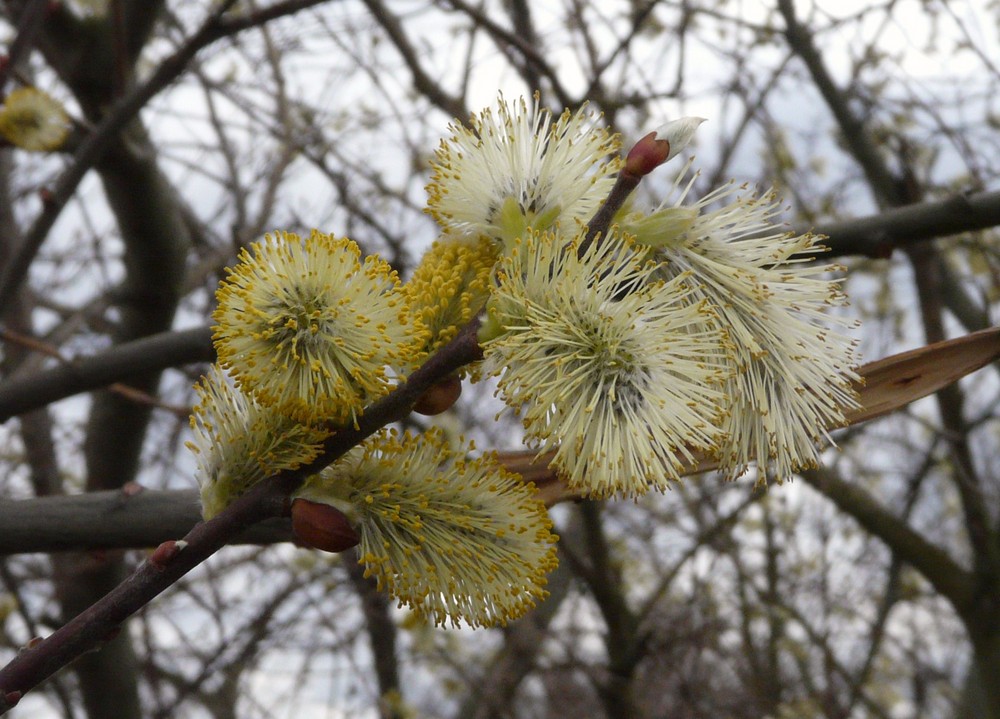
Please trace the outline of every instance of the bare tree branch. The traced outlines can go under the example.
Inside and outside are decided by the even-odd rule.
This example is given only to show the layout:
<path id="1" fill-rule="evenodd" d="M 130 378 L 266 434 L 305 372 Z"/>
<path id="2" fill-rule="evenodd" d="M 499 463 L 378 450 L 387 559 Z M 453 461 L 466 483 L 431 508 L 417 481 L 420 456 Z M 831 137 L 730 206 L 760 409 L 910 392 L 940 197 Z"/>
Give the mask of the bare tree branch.
<path id="1" fill-rule="evenodd" d="M 212 12 L 197 32 L 175 53 L 161 62 L 150 78 L 119 100 L 76 151 L 72 163 L 46 195 L 46 205 L 27 233 L 16 254 L 0 274 L 0 314 L 23 281 L 31 262 L 80 182 L 90 169 L 98 162 L 120 133 L 147 103 L 153 97 L 179 76 L 198 52 L 215 41 L 272 19 L 318 4 L 325 0 L 300 0 L 278 3 L 270 8 L 239 18 L 224 20 L 224 16 L 236 0 L 224 0 Z"/>
<path id="2" fill-rule="evenodd" d="M 62 364 L 54 368 L 23 377 L 16 376 L 0 385 L 0 424 L 11 417 L 73 395 L 105 387 L 132 375 L 149 373 L 197 362 L 213 362 L 215 357 L 210 328 L 200 327 L 193 329 L 160 333 L 118 345 L 104 352 Z"/>
<path id="3" fill-rule="evenodd" d="M 450 116 L 464 122 L 468 116 L 468 111 L 461 98 L 450 96 L 439 83 L 428 75 L 421 64 L 416 52 L 403 29 L 400 20 L 379 0 L 362 0 L 372 15 L 383 28 L 398 51 L 412 74 L 414 87 L 436 106 Z"/>
<path id="4" fill-rule="evenodd" d="M 46 0 L 30 0 L 21 10 L 17 20 L 17 29 L 16 34 L 7 51 L 7 57 L 0 67 L 0 94 L 4 91 L 7 80 L 11 72 L 15 71 L 31 50 L 45 20 L 46 15 L 50 8 L 50 3 Z"/>
<path id="5" fill-rule="evenodd" d="M 179 50 L 161 64 L 149 79 L 120 100 L 107 114 L 93 133 L 86 138 L 75 153 L 73 161 L 46 196 L 47 201 L 41 213 L 26 234 L 14 257 L 7 263 L 0 275 L 0 312 L 6 307 L 26 276 L 27 271 L 38 250 L 82 179 L 118 138 L 120 133 L 150 99 L 183 72 L 191 58 L 205 46 L 224 36 L 221 18 L 235 0 L 227 0 L 217 7 L 195 35 Z"/>
<path id="6" fill-rule="evenodd" d="M 128 485 L 121 490 L 112 490 L 21 500 L 0 500 L 0 526 L 5 527 L 0 537 L 0 555 L 33 552 L 50 552 L 155 547 L 162 542 L 183 537 L 201 520 L 200 501 L 197 490 L 178 490 L 160 491 L 144 489 L 136 485 Z M 277 542 L 291 541 L 291 527 L 289 521 L 276 519 L 255 525 L 232 540 L 233 544 L 269 544 Z"/>
<path id="7" fill-rule="evenodd" d="M 818 253 L 818 257 L 859 255 L 877 258 L 887 258 L 895 248 L 905 247 L 924 241 L 1000 226 L 1000 189 L 969 194 L 955 195 L 946 199 L 896 207 L 873 215 L 817 226 L 814 231 L 827 237 L 821 244 L 829 248 L 828 252 Z"/>
<path id="8" fill-rule="evenodd" d="M 847 482 L 830 469 L 818 469 L 801 473 L 802 478 L 859 523 L 869 532 L 883 541 L 896 554 L 919 571 L 955 608 L 960 614 L 968 611 L 976 592 L 973 575 L 959 565 L 944 551 L 927 540 L 902 520 L 888 510 L 864 488 L 855 483 Z"/>

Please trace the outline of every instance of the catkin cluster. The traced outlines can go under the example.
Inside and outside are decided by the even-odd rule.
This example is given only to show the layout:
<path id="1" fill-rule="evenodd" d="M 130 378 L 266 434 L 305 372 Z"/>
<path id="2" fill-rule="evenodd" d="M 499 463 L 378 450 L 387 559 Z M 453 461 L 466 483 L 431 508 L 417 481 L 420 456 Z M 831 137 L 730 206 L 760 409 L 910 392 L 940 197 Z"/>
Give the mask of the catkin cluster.
<path id="1" fill-rule="evenodd" d="M 649 170 L 685 149 L 701 120 L 686 117 L 643 139 L 641 152 L 622 161 L 618 141 L 587 108 L 555 116 L 534 103 L 501 101 L 453 130 L 434 155 L 427 210 L 439 224 L 440 234 L 405 284 L 379 257 L 363 257 L 355 242 L 315 231 L 308 237 L 276 232 L 244 251 L 218 290 L 215 335 L 219 364 L 201 381 L 192 421 L 206 518 L 216 514 L 250 486 L 273 473 L 313 461 L 331 430 L 350 424 L 478 315 L 485 361 L 471 376 L 495 375 L 500 398 L 523 420 L 526 441 L 541 452 L 552 451 L 552 464 L 572 490 L 585 497 L 638 496 L 650 490 L 664 490 L 701 459 L 710 458 L 735 477 L 753 464 L 777 481 L 816 463 L 821 444 L 855 404 L 856 346 L 824 310 L 844 303 L 833 266 L 805 264 L 800 257 L 817 252 L 816 236 L 790 234 L 776 227 L 777 199 L 730 184 L 692 200 L 694 182 L 685 166 L 663 204 L 647 212 L 626 205 L 596 237 L 587 225 L 604 204 L 620 173 Z M 475 456 L 472 447 L 432 429 L 420 435 L 383 431 L 304 484 L 295 500 L 330 508 L 351 525 L 344 535 L 360 543 L 360 560 L 382 588 L 435 622 L 489 626 L 516 618 L 544 596 L 545 575 L 556 563 L 551 521 L 529 486 L 506 472 L 492 455 Z"/>

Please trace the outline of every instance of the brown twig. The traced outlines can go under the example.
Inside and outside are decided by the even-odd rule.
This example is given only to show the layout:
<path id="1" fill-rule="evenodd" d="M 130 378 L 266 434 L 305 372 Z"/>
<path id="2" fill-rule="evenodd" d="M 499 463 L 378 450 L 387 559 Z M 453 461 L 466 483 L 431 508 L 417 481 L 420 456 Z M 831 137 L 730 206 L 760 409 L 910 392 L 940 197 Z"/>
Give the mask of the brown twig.
<path id="1" fill-rule="evenodd" d="M 23 59 L 29 54 L 42 27 L 49 8 L 49 0 L 31 0 L 22 10 L 17 22 L 17 33 L 9 47 L 6 59 L 0 66 L 0 97 L 5 96 L 4 89 L 9 75 L 14 72 Z"/>
<path id="2" fill-rule="evenodd" d="M 34 374 L 12 377 L 0 385 L 0 422 L 78 393 L 106 387 L 144 403 L 150 403 L 174 411 L 175 407 L 166 407 L 146 393 L 129 386 L 121 380 L 127 377 L 193 362 L 212 362 L 215 356 L 211 341 L 211 330 L 207 327 L 161 333 L 120 345 L 98 354 L 77 360 L 66 358 L 52 345 L 7 328 L 0 328 L 0 340 L 25 347 L 33 351 L 56 359 L 60 365 Z"/>
<path id="3" fill-rule="evenodd" d="M 588 224 L 588 230 L 577 252 L 582 256 L 594 241 L 605 236 L 615 215 L 641 181 L 641 176 L 622 170 L 618 175 L 606 201 L 598 210 Z"/>

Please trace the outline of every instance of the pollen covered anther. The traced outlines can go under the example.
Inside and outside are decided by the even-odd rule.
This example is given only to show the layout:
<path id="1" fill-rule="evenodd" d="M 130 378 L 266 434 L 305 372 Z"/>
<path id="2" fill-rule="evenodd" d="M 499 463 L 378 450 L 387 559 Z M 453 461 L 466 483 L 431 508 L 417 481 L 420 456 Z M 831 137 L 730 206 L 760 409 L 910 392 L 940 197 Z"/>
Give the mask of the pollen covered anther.
<path id="1" fill-rule="evenodd" d="M 471 117 L 468 124 L 452 124 L 453 135 L 441 143 L 432 162 L 432 175 L 428 190 L 428 212 L 436 219 L 447 237 L 475 239 L 484 236 L 505 246 L 530 227 L 540 231 L 561 224 L 570 228 L 588 221 L 606 198 L 622 161 L 616 155 L 620 146 L 619 138 L 601 125 L 601 116 L 583 107 L 574 113 L 568 110 L 557 116 L 542 108 L 538 96 L 530 106 L 523 100 L 509 103 L 501 96 L 495 109 L 487 109 Z"/>
<path id="2" fill-rule="evenodd" d="M 372 256 L 363 259 L 355 242 L 315 231 L 305 239 L 287 231 L 270 235 L 240 253 L 240 263 L 230 271 L 217 292 L 219 305 L 212 317 L 218 322 L 213 336 L 221 365 L 229 371 L 237 383 L 260 403 L 303 422 L 327 421 L 339 423 L 355 420 L 367 404 L 388 392 L 394 384 L 387 367 L 404 365 L 424 344 L 421 332 L 411 332 L 405 297 L 399 292 L 397 275 L 383 259 Z"/>
<path id="3" fill-rule="evenodd" d="M 724 398 L 720 388 L 726 378 L 721 335 L 706 304 L 695 299 L 684 275 L 665 283 L 657 279 L 657 265 L 644 260 L 646 252 L 615 227 L 607 236 L 581 250 L 582 234 L 569 241 L 550 233 L 530 233 L 498 267 L 499 285 L 489 306 L 493 336 L 484 345 L 487 369 L 498 377 L 498 392 L 510 408 L 520 412 L 527 439 L 541 451 L 554 450 L 553 464 L 562 472 L 571 488 L 590 497 L 637 496 L 651 489 L 666 490 L 697 450 L 713 451 L 719 438 L 718 423 Z"/>
<path id="4" fill-rule="evenodd" d="M 467 624 L 473 627 L 502 625 L 523 614 L 545 596 L 545 577 L 557 562 L 551 521 L 533 487 L 504 470 L 493 454 L 472 458 L 466 456 L 474 447 L 459 442 L 453 447 L 442 431 L 432 428 L 420 436 L 383 431 L 304 484 L 295 496 L 334 507 L 348 515 L 360 537 L 359 560 L 380 587 L 436 624 Z"/>

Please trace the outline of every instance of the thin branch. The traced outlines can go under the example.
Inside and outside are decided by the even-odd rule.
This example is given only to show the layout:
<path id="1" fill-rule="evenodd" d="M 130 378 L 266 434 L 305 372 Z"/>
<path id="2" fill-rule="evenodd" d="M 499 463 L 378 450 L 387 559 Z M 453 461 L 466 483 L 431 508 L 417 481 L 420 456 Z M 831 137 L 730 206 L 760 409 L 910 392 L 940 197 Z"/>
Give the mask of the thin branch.
<path id="1" fill-rule="evenodd" d="M 904 521 L 888 510 L 869 492 L 859 485 L 846 481 L 829 469 L 817 469 L 801 473 L 802 478 L 854 519 L 871 534 L 884 542 L 891 551 L 919 571 L 941 595 L 949 601 L 960 615 L 968 611 L 976 590 L 972 575 L 953 560 L 944 550 L 927 540 Z"/>
<path id="2" fill-rule="evenodd" d="M 210 328 L 200 327 L 193 329 L 160 333 L 118 345 L 106 351 L 23 377 L 15 377 L 0 385 L 0 424 L 13 417 L 75 394 L 102 388 L 121 381 L 127 377 L 198 362 L 213 362 L 215 357 Z"/>
<path id="3" fill-rule="evenodd" d="M 549 80 L 554 94 L 562 106 L 569 107 L 579 104 L 580 100 L 574 101 L 572 96 L 562 85 L 554 67 L 546 59 L 541 49 L 532 45 L 530 39 L 504 28 L 482 11 L 461 0 L 447 0 L 447 4 L 454 9 L 464 13 L 479 27 L 483 28 L 501 49 L 505 46 L 515 48 L 523 57 L 526 68 L 534 68 Z M 530 84 L 529 78 L 524 78 L 526 82 Z M 508 58 L 515 64 L 513 58 Z"/>
<path id="4" fill-rule="evenodd" d="M 889 170 L 881 154 L 866 129 L 863 121 L 852 112 L 844 95 L 834 81 L 815 44 L 812 34 L 797 19 L 793 0 L 778 0 L 778 7 L 786 24 L 785 35 L 790 46 L 797 56 L 804 62 L 813 81 L 835 118 L 851 154 L 861 166 L 875 199 L 881 207 L 902 205 L 904 201 L 899 190 L 898 180 Z"/>
<path id="5" fill-rule="evenodd" d="M 379 591 L 376 579 L 367 575 L 364 567 L 358 562 L 356 553 L 352 552 L 346 564 L 349 577 L 361 603 L 373 658 L 374 671 L 378 681 L 379 695 L 384 698 L 396 694 L 401 695 L 401 686 L 399 674 L 399 664 L 396 653 L 397 637 L 397 628 L 390 613 L 390 600 L 386 593 Z M 403 719 L 404 715 L 396 702 L 382 702 L 380 709 L 381 719 Z"/>
<path id="6" fill-rule="evenodd" d="M 430 77 L 422 67 L 412 44 L 406 35 L 398 18 L 390 12 L 380 0 L 363 0 L 373 17 L 385 31 L 412 74 L 414 86 L 428 100 L 451 117 L 464 122 L 469 114 L 461 99 L 450 95 L 443 90 L 437 81 Z"/>
<path id="7" fill-rule="evenodd" d="M 966 531 L 974 553 L 977 569 L 984 578 L 995 574 L 1000 566 L 1000 558 L 993 534 L 987 498 L 975 465 L 969 441 L 969 430 L 963 416 L 965 397 L 957 385 L 949 385 L 937 393 L 935 398 L 947 442 L 950 446 L 954 462 L 952 471 L 953 481 L 961 499 Z M 933 246 L 923 245 L 908 249 L 909 258 L 913 268 L 919 306 L 927 342 L 937 342 L 946 337 L 940 298 L 942 279 L 939 269 L 943 262 Z"/>
<path id="8" fill-rule="evenodd" d="M 7 57 L 4 62 L 0 64 L 0 96 L 5 95 L 4 90 L 8 77 L 29 54 L 41 29 L 51 4 L 48 0 L 32 0 L 25 5 L 18 18 L 16 34 L 7 51 Z"/>
<path id="9" fill-rule="evenodd" d="M 331 1 L 329 0 L 285 0 L 262 9 L 244 13 L 234 17 L 220 19 L 220 37 L 232 35 L 250 29 L 263 26 L 276 19 L 297 13 L 301 11 Z"/>
<path id="10" fill-rule="evenodd" d="M 828 237 L 821 243 L 830 249 L 819 256 L 834 256 L 857 255 L 879 258 L 888 257 L 895 248 L 906 247 L 923 241 L 1000 226 L 1000 189 L 969 194 L 958 194 L 943 200 L 907 205 L 868 216 L 817 226 L 813 231 Z"/>
<path id="11" fill-rule="evenodd" d="M 608 660 L 607 679 L 597 688 L 608 717 L 634 717 L 636 710 L 631 685 L 644 642 L 643 636 L 639 631 L 639 619 L 628 605 L 621 579 L 621 573 L 612 556 L 611 547 L 605 535 L 601 514 L 602 504 L 586 499 L 578 507 L 581 520 L 581 546 L 579 552 L 571 552 L 567 546 L 563 547 L 564 555 L 569 559 L 575 574 L 583 580 L 598 607 L 606 627 L 604 642 Z"/>
<path id="12" fill-rule="evenodd" d="M 642 622 L 651 616 L 657 604 L 663 601 L 675 580 L 684 568 L 704 547 L 710 546 L 723 534 L 729 532 L 747 509 L 767 496 L 766 492 L 758 491 L 749 494 L 740 504 L 727 514 L 717 517 L 712 524 L 699 530 L 698 534 L 693 538 L 689 547 L 667 568 L 661 574 L 654 589 L 648 592 L 636 614 Z"/>
<path id="13" fill-rule="evenodd" d="M 64 208 L 87 172 L 96 165 L 119 135 L 151 98 L 169 85 L 186 70 L 189 63 L 203 48 L 220 39 L 276 18 L 318 4 L 323 0 L 298 0 L 281 3 L 261 11 L 226 21 L 223 17 L 236 0 L 224 0 L 211 14 L 194 35 L 179 49 L 161 63 L 147 81 L 135 88 L 114 105 L 93 132 L 80 144 L 69 167 L 46 195 L 45 205 L 26 235 L 16 253 L 0 274 L 0 314 L 6 306 L 26 277 L 29 266 Z"/>
<path id="14" fill-rule="evenodd" d="M 792 603 L 781 603 L 780 610 L 788 613 L 793 620 L 805 631 L 811 641 L 822 651 L 826 665 L 836 673 L 850 688 L 852 696 L 856 696 L 871 714 L 882 719 L 889 719 L 889 715 L 884 707 L 871 697 L 864 686 L 856 682 L 850 671 L 836 655 L 826 634 L 815 629 L 807 616 L 798 610 Z M 848 716 L 842 713 L 832 713 L 832 716 Z"/>
<path id="15" fill-rule="evenodd" d="M 548 576 L 546 587 L 548 594 L 545 600 L 527 615 L 509 624 L 504 631 L 504 644 L 485 665 L 487 671 L 474 681 L 474 690 L 468 693 L 460 709 L 452 715 L 456 719 L 504 719 L 511 716 L 511 705 L 522 683 L 535 668 L 545 647 L 550 627 L 574 584 L 574 579 L 565 562 L 561 562 Z M 561 530 L 560 537 L 566 536 Z"/>
<path id="16" fill-rule="evenodd" d="M 69 167 L 56 182 L 51 192 L 47 193 L 43 210 L 27 233 L 17 251 L 0 275 L 0 308 L 6 307 L 25 279 L 29 267 L 52 227 L 85 175 L 103 156 L 125 127 L 151 98 L 180 75 L 197 52 L 220 37 L 221 17 L 236 0 L 226 0 L 209 17 L 201 27 L 182 48 L 162 63 L 147 81 L 122 98 L 104 118 L 94 132 L 81 143 Z"/>
<path id="17" fill-rule="evenodd" d="M 635 8 L 631 14 L 630 21 L 630 27 L 614 48 L 600 63 L 593 67 L 588 87 L 582 97 L 591 98 L 599 93 L 602 77 L 616 59 L 624 53 L 639 34 L 652 12 L 661 0 L 650 0 L 642 7 Z M 678 35 L 682 34 L 684 28 L 677 28 Z M 685 8 L 685 19 L 689 13 Z"/>

